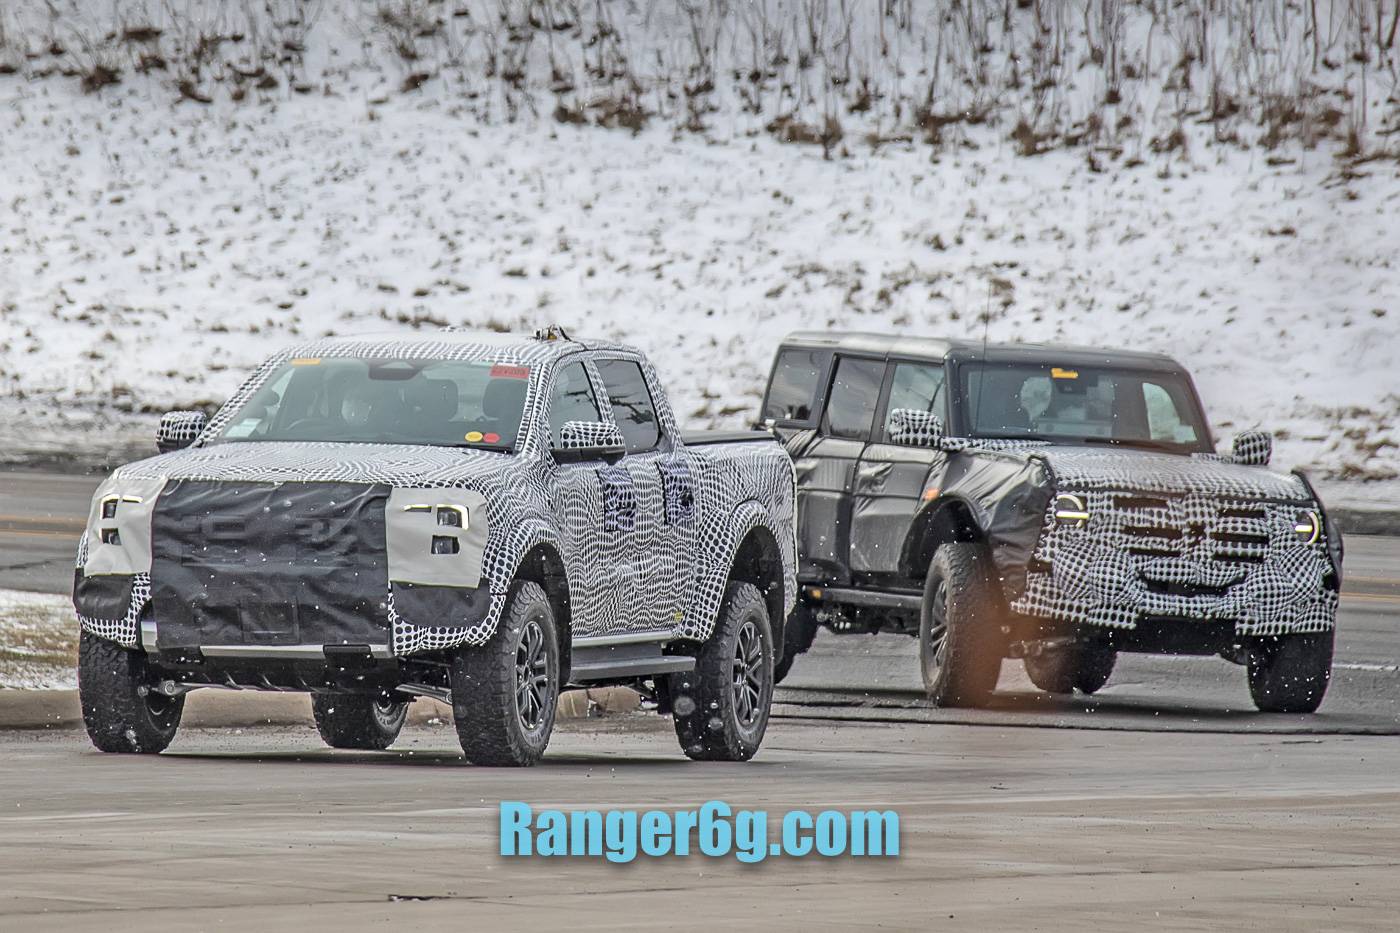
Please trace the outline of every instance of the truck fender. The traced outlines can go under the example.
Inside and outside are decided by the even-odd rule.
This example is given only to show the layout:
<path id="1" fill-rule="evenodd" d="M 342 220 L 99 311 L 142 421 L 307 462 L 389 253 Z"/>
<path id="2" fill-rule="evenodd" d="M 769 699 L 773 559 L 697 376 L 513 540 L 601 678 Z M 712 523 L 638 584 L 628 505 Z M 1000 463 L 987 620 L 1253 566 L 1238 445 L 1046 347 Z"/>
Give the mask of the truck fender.
<path id="1" fill-rule="evenodd" d="M 683 621 L 676 634 L 678 638 L 700 641 L 706 640 L 716 625 L 721 605 L 742 544 L 755 529 L 764 529 L 777 551 L 776 557 L 781 568 L 777 580 L 759 581 L 758 586 L 769 596 L 770 620 L 775 645 L 781 644 L 782 627 L 795 601 L 795 581 L 789 573 L 790 566 L 781 549 L 782 537 L 762 504 L 756 500 L 745 500 L 737 505 L 720 525 L 697 537 L 699 541 L 715 541 L 714 545 L 705 544 L 705 552 L 713 557 L 697 571 L 694 592 Z M 771 592 L 775 585 L 780 593 Z"/>

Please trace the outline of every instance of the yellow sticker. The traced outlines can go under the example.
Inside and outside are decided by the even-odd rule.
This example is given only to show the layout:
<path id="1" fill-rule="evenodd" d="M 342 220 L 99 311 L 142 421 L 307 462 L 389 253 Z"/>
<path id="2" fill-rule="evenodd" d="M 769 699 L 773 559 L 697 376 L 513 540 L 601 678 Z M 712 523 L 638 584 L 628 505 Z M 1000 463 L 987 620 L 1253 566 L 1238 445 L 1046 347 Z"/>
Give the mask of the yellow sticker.
<path id="1" fill-rule="evenodd" d="M 1073 370 L 1054 367 L 1051 371 L 1052 378 L 1057 379 L 1077 379 L 1079 375 L 1077 371 Z"/>
<path id="2" fill-rule="evenodd" d="M 293 366 L 303 366 L 318 365 L 322 362 L 320 358 L 295 358 L 290 361 Z"/>
<path id="3" fill-rule="evenodd" d="M 465 440 L 473 443 L 482 441 L 484 437 L 484 433 L 477 431 L 472 431 L 465 434 Z"/>

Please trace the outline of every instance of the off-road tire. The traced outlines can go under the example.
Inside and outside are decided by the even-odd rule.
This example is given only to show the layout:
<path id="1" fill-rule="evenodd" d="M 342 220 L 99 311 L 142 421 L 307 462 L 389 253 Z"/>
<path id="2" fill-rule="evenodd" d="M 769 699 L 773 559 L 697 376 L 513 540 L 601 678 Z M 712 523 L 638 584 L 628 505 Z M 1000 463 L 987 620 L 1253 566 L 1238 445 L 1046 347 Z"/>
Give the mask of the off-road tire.
<path id="1" fill-rule="evenodd" d="M 543 756 L 553 730 L 560 690 L 560 652 L 553 608 L 543 588 L 535 582 L 516 582 L 496 631 L 484 646 L 463 646 L 453 654 L 449 672 L 456 732 L 467 759 L 476 765 L 521 767 L 533 765 Z"/>
<path id="2" fill-rule="evenodd" d="M 984 705 L 991 695 L 999 677 L 1004 646 L 998 623 L 997 602 L 981 547 L 974 543 L 956 542 L 941 545 L 935 553 L 926 576 L 920 620 L 920 663 L 927 695 L 936 706 L 968 707 Z"/>
<path id="3" fill-rule="evenodd" d="M 103 752 L 155 754 L 165 750 L 176 735 L 183 710 L 184 696 L 167 697 L 150 690 L 156 678 L 149 674 L 144 653 L 107 641 L 85 631 L 80 634 L 78 675 L 80 700 L 85 727 L 94 746 Z"/>
<path id="4" fill-rule="evenodd" d="M 1281 636 L 1258 639 L 1250 648 L 1248 663 L 1248 684 L 1254 704 L 1261 712 L 1296 713 L 1313 713 L 1321 706 L 1330 681 L 1334 647 L 1334 632 Z"/>
<path id="5" fill-rule="evenodd" d="M 329 746 L 340 749 L 383 750 L 389 748 L 397 739 L 407 719 L 409 701 L 393 701 L 385 696 L 373 696 L 343 693 L 313 694 L 312 705 L 315 722 L 323 741 Z"/>
<path id="6" fill-rule="evenodd" d="M 1071 694 L 1076 688 L 1082 693 L 1088 695 L 1095 693 L 1107 683 L 1116 664 L 1117 652 L 1104 646 L 1083 643 L 1045 650 L 1035 655 L 1029 654 L 1022 660 L 1029 678 L 1036 687 L 1049 693 L 1063 695 Z"/>
<path id="7" fill-rule="evenodd" d="M 784 628 L 784 644 L 782 658 L 774 665 L 774 684 L 781 683 L 790 670 L 797 656 L 809 650 L 820 627 L 813 610 L 809 607 L 799 603 L 788 620 Z"/>
<path id="8" fill-rule="evenodd" d="M 714 761 L 749 761 L 759 750 L 768 722 L 773 691 L 773 642 L 767 607 L 759 590 L 750 583 L 730 583 L 713 633 L 700 649 L 695 670 L 668 675 L 668 688 L 677 738 L 684 753 L 691 759 Z"/>

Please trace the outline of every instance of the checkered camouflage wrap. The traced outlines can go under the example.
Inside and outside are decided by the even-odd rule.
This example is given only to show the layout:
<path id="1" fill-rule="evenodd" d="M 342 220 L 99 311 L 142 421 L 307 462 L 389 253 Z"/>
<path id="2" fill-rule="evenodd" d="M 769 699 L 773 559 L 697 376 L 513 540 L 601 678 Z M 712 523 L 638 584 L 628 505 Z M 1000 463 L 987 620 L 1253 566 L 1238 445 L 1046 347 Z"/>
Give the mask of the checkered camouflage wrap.
<path id="1" fill-rule="evenodd" d="M 565 562 L 574 637 L 636 631 L 665 632 L 676 638 L 705 639 L 714 627 L 736 552 L 747 534 L 760 528 L 776 542 L 783 562 L 783 613 L 790 611 L 796 595 L 795 491 L 791 461 L 776 443 L 745 443 L 687 448 L 682 443 L 665 393 L 650 362 L 622 346 L 597 342 L 445 333 L 378 338 L 329 339 L 290 349 L 263 363 L 213 418 L 193 447 L 121 467 L 115 477 L 282 483 L 353 482 L 385 484 L 397 488 L 462 487 L 482 492 L 487 502 L 487 542 L 481 575 L 490 593 L 489 610 L 481 621 L 405 618 L 395 607 L 393 589 L 386 581 L 391 650 L 398 655 L 485 643 L 495 630 L 518 566 L 535 547 L 551 547 Z M 515 453 L 388 444 L 267 443 L 214 440 L 270 375 L 291 359 L 334 358 L 470 360 L 529 367 L 525 411 Z M 546 406 L 550 379 L 565 362 L 583 361 L 610 428 L 606 441 L 617 438 L 617 428 L 594 360 L 612 357 L 636 360 L 641 366 L 660 421 L 662 441 L 654 451 L 630 454 L 617 464 L 556 463 L 551 456 Z M 121 620 L 81 619 L 84 629 L 132 646 L 136 643 L 136 624 L 149 598 L 149 580 L 138 581 L 127 616 Z"/>

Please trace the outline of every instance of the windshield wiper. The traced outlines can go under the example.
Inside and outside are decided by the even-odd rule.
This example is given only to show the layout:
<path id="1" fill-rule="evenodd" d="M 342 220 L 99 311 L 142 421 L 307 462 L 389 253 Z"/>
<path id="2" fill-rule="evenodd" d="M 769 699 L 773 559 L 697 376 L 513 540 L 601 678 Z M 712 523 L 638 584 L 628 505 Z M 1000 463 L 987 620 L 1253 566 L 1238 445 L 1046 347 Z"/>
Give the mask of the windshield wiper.
<path id="1" fill-rule="evenodd" d="M 1111 437 L 1099 437 L 1095 436 L 1081 438 L 1085 444 L 1097 444 L 1101 445 L 1139 447 L 1145 449 L 1176 453 L 1181 453 L 1185 452 L 1181 444 L 1144 439 L 1135 439 Z"/>

